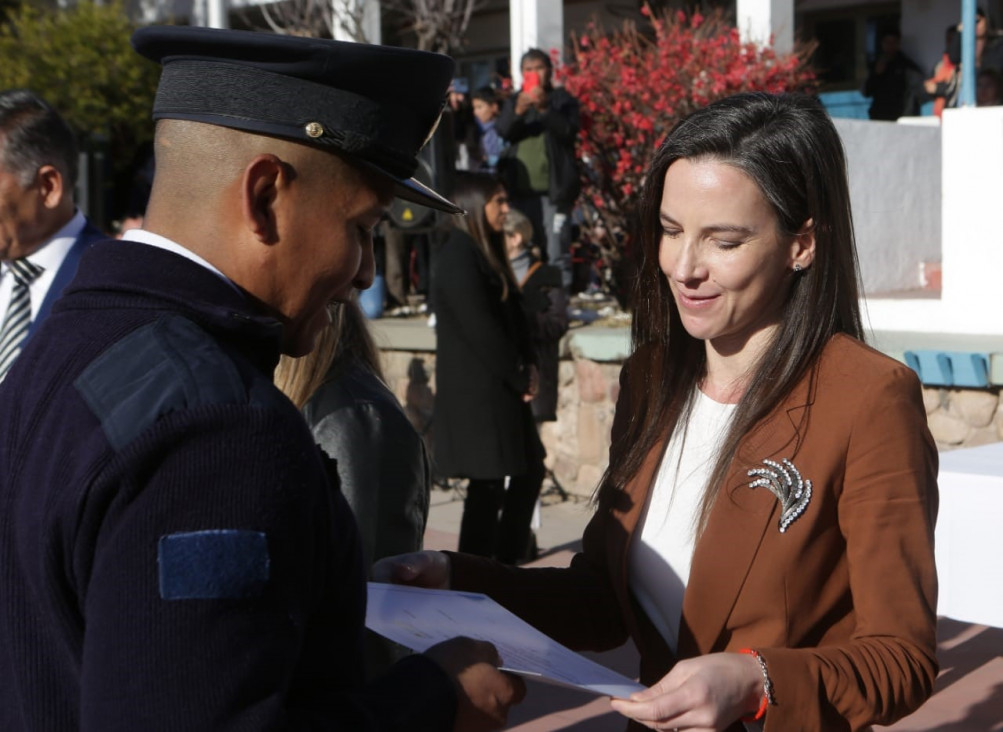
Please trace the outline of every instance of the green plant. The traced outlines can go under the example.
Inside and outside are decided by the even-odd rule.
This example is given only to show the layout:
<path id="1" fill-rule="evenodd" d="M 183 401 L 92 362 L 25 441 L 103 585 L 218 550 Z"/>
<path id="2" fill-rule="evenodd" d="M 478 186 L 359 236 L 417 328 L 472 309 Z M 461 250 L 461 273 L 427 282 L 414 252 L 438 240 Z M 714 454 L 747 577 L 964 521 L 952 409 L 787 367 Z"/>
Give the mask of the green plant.
<path id="1" fill-rule="evenodd" d="M 113 178 L 127 175 L 139 147 L 152 139 L 151 109 L 160 67 L 135 53 L 128 40 L 136 26 L 128 19 L 120 0 L 101 5 L 87 0 L 65 10 L 47 9 L 24 3 L 8 13 L 6 24 L 0 27 L 0 89 L 28 88 L 40 95 L 56 108 L 77 132 L 84 149 L 101 147 L 109 157 Z"/>

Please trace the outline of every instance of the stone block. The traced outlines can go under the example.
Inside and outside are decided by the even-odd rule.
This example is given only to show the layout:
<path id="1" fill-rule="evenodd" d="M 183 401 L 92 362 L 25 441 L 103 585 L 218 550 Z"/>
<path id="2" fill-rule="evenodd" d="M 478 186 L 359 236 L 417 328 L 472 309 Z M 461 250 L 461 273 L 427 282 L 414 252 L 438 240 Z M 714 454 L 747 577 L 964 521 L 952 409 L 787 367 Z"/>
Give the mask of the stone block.
<path id="1" fill-rule="evenodd" d="M 938 445 L 953 446 L 959 446 L 964 442 L 970 431 L 969 425 L 959 418 L 951 415 L 939 409 L 928 417 L 928 425 L 933 436 Z"/>
<path id="2" fill-rule="evenodd" d="M 545 422 L 541 424 L 540 429 L 541 438 L 544 444 L 557 444 L 560 438 L 561 432 L 561 425 L 560 421 L 554 421 L 552 422 Z"/>
<path id="3" fill-rule="evenodd" d="M 583 404 L 579 407 L 577 436 L 578 440 L 578 456 L 583 464 L 598 463 L 607 454 L 610 442 L 610 427 L 607 410 L 603 409 L 601 405 Z"/>
<path id="4" fill-rule="evenodd" d="M 963 443 L 962 447 L 975 447 L 983 445 L 995 443 L 1000 441 L 1000 437 L 996 428 L 994 425 L 972 430 Z"/>
<path id="5" fill-rule="evenodd" d="M 555 453 L 548 448 L 547 453 L 544 459 L 544 465 L 546 469 L 552 472 L 554 471 L 555 463 Z"/>
<path id="6" fill-rule="evenodd" d="M 544 427 L 544 441 L 546 446 L 554 445 L 566 452 L 572 454 L 577 451 L 578 402 L 570 398 L 567 402 L 560 404 L 557 413 L 557 421 L 552 423 L 546 423 Z M 574 389 L 565 390 L 573 393 Z"/>
<path id="7" fill-rule="evenodd" d="M 607 386 L 607 392 L 604 398 L 614 404 L 619 394 L 619 383 L 620 373 L 622 368 L 621 364 L 602 364 L 602 368 Z"/>
<path id="8" fill-rule="evenodd" d="M 950 395 L 950 403 L 949 414 L 962 420 L 971 427 L 980 428 L 988 426 L 992 421 L 999 404 L 999 396 L 995 391 L 969 390 L 951 390 Z"/>
<path id="9" fill-rule="evenodd" d="M 558 379 L 559 387 L 566 387 L 571 385 L 574 381 L 576 371 L 575 364 L 572 360 L 564 359 L 559 362 L 558 369 Z"/>
<path id="10" fill-rule="evenodd" d="M 925 410 L 928 415 L 932 413 L 942 405 L 944 397 L 942 389 L 934 387 L 923 387 L 922 393 Z"/>
<path id="11" fill-rule="evenodd" d="M 605 469 L 597 465 L 584 464 L 579 470 L 576 483 L 574 485 L 574 492 L 580 495 L 587 496 L 591 496 L 597 487 Z"/>
<path id="12" fill-rule="evenodd" d="M 562 451 L 563 447 L 561 440 L 562 435 L 560 427 L 561 423 L 559 422 L 547 422 L 542 425 L 540 431 L 540 436 L 547 453 L 545 460 L 545 466 L 550 470 L 554 470 L 555 459 L 555 455 Z"/>
<path id="13" fill-rule="evenodd" d="M 590 403 L 600 402 L 606 399 L 608 391 L 607 381 L 598 363 L 584 359 L 579 359 L 574 362 L 579 399 L 583 402 Z"/>
<path id="14" fill-rule="evenodd" d="M 580 464 L 576 457 L 563 453 L 556 453 L 554 458 L 552 471 L 562 485 L 566 486 L 575 485 Z"/>

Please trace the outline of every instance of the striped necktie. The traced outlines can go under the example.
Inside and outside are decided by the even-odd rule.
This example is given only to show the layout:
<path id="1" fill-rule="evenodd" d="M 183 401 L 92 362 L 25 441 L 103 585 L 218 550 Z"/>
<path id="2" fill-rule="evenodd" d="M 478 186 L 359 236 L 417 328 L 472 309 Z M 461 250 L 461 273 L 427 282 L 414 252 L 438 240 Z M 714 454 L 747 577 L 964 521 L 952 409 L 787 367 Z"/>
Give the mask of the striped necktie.
<path id="1" fill-rule="evenodd" d="M 30 285 L 43 272 L 43 268 L 30 262 L 26 258 L 9 261 L 8 266 L 14 280 L 10 301 L 0 331 L 0 381 L 4 378 L 20 351 L 22 343 L 28 331 L 31 319 Z"/>

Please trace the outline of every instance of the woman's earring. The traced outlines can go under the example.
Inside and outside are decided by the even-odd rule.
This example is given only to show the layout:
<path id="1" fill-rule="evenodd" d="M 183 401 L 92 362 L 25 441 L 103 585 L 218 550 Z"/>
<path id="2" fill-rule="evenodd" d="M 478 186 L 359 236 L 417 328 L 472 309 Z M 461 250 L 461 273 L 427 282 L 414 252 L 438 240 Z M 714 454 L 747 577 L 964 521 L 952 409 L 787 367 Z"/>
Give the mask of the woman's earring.
<path id="1" fill-rule="evenodd" d="M 793 268 L 795 273 L 800 272 L 801 272 L 803 268 L 802 267 L 801 265 L 796 263 Z"/>

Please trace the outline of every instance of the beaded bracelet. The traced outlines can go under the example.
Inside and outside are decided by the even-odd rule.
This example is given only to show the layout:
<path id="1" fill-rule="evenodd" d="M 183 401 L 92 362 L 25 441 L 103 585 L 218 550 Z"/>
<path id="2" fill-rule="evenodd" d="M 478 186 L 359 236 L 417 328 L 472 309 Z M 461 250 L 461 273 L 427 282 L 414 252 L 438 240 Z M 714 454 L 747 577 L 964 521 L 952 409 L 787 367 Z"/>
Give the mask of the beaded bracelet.
<path id="1" fill-rule="evenodd" d="M 742 718 L 742 721 L 749 722 L 761 720 L 766 713 L 768 706 L 775 704 L 773 692 L 773 685 L 768 673 L 766 662 L 758 652 L 752 649 L 741 649 L 740 652 L 751 655 L 756 659 L 760 666 L 763 677 L 764 693 L 757 711 L 754 716 L 747 716 Z"/>

